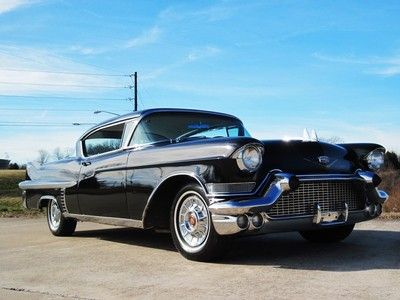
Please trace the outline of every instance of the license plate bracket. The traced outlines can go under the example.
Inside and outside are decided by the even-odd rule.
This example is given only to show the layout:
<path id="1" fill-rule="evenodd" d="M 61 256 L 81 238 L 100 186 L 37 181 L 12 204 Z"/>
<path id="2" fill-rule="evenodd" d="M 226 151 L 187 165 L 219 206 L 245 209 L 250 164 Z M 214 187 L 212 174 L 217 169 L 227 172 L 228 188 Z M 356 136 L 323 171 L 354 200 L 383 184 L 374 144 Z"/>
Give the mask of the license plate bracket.
<path id="1" fill-rule="evenodd" d="M 313 220 L 313 224 L 326 225 L 341 223 L 345 223 L 347 221 L 348 217 L 348 207 L 347 203 L 345 203 L 345 207 L 343 210 L 335 211 L 322 211 L 321 207 L 316 202 L 315 207 L 315 212 Z"/>

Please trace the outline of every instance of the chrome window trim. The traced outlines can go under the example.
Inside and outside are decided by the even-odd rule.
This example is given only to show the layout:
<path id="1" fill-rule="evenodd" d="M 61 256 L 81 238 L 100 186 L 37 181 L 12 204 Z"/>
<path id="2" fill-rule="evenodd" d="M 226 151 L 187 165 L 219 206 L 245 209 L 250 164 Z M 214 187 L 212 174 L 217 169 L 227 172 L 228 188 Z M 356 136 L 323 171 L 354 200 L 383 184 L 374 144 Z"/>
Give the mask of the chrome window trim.
<path id="1" fill-rule="evenodd" d="M 137 118 L 132 118 L 134 119 L 130 119 L 109 124 L 99 127 L 84 134 L 80 139 L 78 143 L 80 144 L 80 151 L 79 155 L 81 158 L 88 159 L 100 157 L 107 154 L 114 153 L 128 149 L 127 148 L 127 143 L 130 139 L 129 138 L 132 134 L 138 123 Z M 83 143 L 86 138 L 96 132 L 102 130 L 106 128 L 116 126 L 121 124 L 124 124 L 124 129 L 122 135 L 121 142 L 121 146 L 117 149 L 89 156 L 85 156 L 83 152 Z"/>

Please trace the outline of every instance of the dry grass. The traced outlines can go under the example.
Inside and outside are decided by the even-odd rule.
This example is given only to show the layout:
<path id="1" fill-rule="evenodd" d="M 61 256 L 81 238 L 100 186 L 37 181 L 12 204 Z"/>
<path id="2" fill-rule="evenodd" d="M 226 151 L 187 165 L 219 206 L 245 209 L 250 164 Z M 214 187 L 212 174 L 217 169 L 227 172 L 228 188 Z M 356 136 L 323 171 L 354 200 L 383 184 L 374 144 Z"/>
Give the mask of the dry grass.
<path id="1" fill-rule="evenodd" d="M 24 180 L 25 178 L 25 171 L 23 170 L 0 170 L 0 197 L 9 196 L 20 196 L 21 192 L 18 187 L 18 183 Z"/>
<path id="2" fill-rule="evenodd" d="M 389 193 L 390 196 L 388 201 L 384 206 L 384 212 L 400 213 L 400 170 L 386 170 L 379 173 L 380 177 L 381 175 L 382 181 L 380 188 Z"/>
<path id="3" fill-rule="evenodd" d="M 26 210 L 22 205 L 21 192 L 18 187 L 18 183 L 25 179 L 25 170 L 0 170 L 0 217 L 15 217 L 32 216 L 36 216 L 42 214 L 38 211 L 34 210 Z"/>

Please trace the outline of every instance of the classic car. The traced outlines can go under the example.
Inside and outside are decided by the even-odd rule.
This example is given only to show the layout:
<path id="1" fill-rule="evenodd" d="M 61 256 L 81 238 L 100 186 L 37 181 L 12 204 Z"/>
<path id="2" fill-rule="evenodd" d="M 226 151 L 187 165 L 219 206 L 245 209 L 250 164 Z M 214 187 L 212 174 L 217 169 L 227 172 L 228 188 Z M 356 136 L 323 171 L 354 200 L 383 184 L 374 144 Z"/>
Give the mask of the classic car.
<path id="1" fill-rule="evenodd" d="M 74 233 L 78 221 L 87 221 L 146 229 L 170 230 L 174 244 L 180 253 L 188 259 L 203 261 L 213 260 L 221 257 L 226 253 L 229 242 L 233 237 L 291 231 L 298 231 L 306 240 L 314 242 L 336 242 L 345 239 L 353 230 L 355 223 L 373 219 L 382 213 L 382 204 L 389 198 L 385 192 L 377 188 L 381 181 L 376 172 L 383 164 L 385 150 L 381 145 L 364 143 L 356 144 L 332 144 L 319 141 L 315 138 L 291 140 L 260 140 L 252 138 L 239 119 L 231 115 L 197 110 L 173 109 L 150 109 L 119 116 L 102 123 L 87 131 L 76 143 L 76 157 L 41 165 L 28 165 L 26 180 L 19 185 L 23 192 L 23 201 L 27 208 L 46 209 L 49 229 L 55 236 L 68 236 Z"/>

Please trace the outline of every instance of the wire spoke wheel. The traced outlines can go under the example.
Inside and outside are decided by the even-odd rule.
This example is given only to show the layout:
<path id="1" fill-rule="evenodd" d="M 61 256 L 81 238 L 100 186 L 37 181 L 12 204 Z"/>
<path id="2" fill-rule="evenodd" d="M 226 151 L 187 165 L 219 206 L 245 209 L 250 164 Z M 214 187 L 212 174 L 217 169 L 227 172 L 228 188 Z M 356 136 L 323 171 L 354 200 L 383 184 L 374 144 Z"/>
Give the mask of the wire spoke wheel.
<path id="1" fill-rule="evenodd" d="M 189 191 L 181 195 L 175 208 L 174 214 L 175 224 L 175 230 L 182 247 L 188 252 L 195 252 L 200 251 L 208 239 L 210 230 L 210 219 L 208 207 L 201 195 L 194 191 Z"/>

